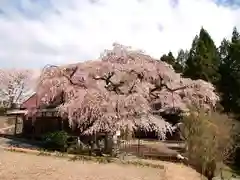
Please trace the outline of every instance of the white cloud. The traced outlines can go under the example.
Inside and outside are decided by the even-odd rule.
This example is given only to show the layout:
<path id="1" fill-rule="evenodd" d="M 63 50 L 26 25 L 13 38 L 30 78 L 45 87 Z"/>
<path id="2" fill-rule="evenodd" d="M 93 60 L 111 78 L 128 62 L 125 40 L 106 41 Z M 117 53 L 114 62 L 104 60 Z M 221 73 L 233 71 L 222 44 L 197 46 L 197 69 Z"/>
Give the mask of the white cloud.
<path id="1" fill-rule="evenodd" d="M 0 15 L 0 66 L 6 67 L 15 66 L 19 66 L 39 67 L 45 64 L 74 62 L 97 58 L 102 50 L 111 46 L 114 41 L 142 49 L 158 59 L 162 54 L 171 50 L 175 53 L 181 48 L 189 48 L 195 35 L 199 32 L 201 26 L 207 29 L 217 44 L 217 46 L 224 37 L 230 37 L 234 25 L 240 27 L 240 9 L 232 9 L 216 5 L 213 0 L 179 0 L 176 6 L 177 0 L 101 0 L 91 4 L 86 0 L 51 0 L 52 6 L 43 8 L 39 5 L 33 4 L 31 0 L 23 1 L 26 13 L 39 12 L 29 17 L 24 16 L 12 6 L 7 6 L 4 10 L 6 15 Z M 38 13 L 42 11 L 42 14 Z"/>

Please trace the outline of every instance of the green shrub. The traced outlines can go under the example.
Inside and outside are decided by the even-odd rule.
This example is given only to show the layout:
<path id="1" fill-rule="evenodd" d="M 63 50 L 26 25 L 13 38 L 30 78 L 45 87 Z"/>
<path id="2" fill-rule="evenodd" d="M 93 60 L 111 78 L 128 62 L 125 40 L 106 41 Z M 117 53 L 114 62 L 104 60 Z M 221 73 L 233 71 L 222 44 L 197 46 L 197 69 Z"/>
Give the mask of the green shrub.
<path id="1" fill-rule="evenodd" d="M 63 151 L 67 148 L 67 141 L 69 136 L 68 135 L 65 131 L 58 131 L 54 132 L 48 133 L 43 137 L 44 143 L 44 147 L 47 149 Z"/>
<path id="2" fill-rule="evenodd" d="M 240 123 L 238 122 L 236 126 L 237 126 L 238 131 L 237 131 L 238 133 L 235 137 L 234 141 L 235 145 L 235 152 L 233 157 L 234 159 L 234 168 L 238 169 L 239 171 L 240 167 L 240 134 L 239 136 L 240 132 L 239 134 L 240 130 Z"/>

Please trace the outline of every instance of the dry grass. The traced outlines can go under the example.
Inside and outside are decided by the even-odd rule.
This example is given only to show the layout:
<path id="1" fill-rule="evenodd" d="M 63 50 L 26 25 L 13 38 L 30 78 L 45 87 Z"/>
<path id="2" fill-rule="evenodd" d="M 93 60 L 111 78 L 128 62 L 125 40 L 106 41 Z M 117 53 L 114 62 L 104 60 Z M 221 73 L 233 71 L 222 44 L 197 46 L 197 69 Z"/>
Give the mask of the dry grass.
<path id="1" fill-rule="evenodd" d="M 67 160 L 58 158 L 39 156 L 31 155 L 9 152 L 1 152 L 0 157 L 1 166 L 0 167 L 0 179 L 4 179 L 9 180 L 13 179 L 18 180 L 26 180 L 30 179 L 43 180 L 47 179 L 56 180 L 61 179 L 82 180 L 80 179 L 89 180 L 109 180 L 121 180 L 123 179 L 128 180 L 132 179 L 159 180 L 161 176 L 161 171 L 158 170 L 160 169 L 143 168 L 131 166 L 126 167 L 115 164 L 100 164 L 88 162 L 71 162 Z"/>
<path id="2" fill-rule="evenodd" d="M 66 159 L 54 157 L 43 156 L 39 156 L 28 154 L 4 151 L 2 150 L 0 153 L 0 179 L 11 180 L 31 180 L 29 179 L 42 180 L 48 179 L 55 180 L 65 179 L 72 180 L 139 180 L 196 180 L 200 179 L 199 174 L 189 168 L 184 166 L 171 163 L 160 162 L 166 167 L 166 171 L 162 169 L 153 168 L 147 167 L 139 167 L 131 165 L 124 165 L 112 163 L 106 164 L 100 164 L 91 162 L 75 161 L 69 161 Z M 159 163 L 159 161 L 150 161 L 152 162 Z"/>
<path id="3" fill-rule="evenodd" d="M 121 149 L 122 152 L 126 152 L 132 154 L 148 157 L 157 158 L 163 158 L 165 157 L 167 159 L 172 157 L 176 157 L 178 153 L 178 151 L 171 148 L 166 143 L 159 141 L 152 141 L 140 140 L 140 144 L 139 145 L 137 140 L 130 140 L 132 141 L 128 141 L 122 144 L 120 149 Z M 176 146 L 179 146 L 177 145 L 179 144 L 175 143 Z"/>
<path id="4" fill-rule="evenodd" d="M 153 160 L 143 160 L 152 164 L 159 164 L 164 166 L 165 168 L 165 172 L 164 177 L 167 177 L 163 180 L 205 180 L 205 177 L 202 176 L 194 170 L 193 169 L 182 164 L 178 164 L 169 162 Z"/>
<path id="5" fill-rule="evenodd" d="M 163 153 L 161 154 L 177 155 L 178 154 L 176 150 L 173 150 L 168 147 L 164 142 L 160 141 L 150 141 L 142 140 L 142 144 L 149 148 L 150 149 L 157 150 L 159 154 Z"/>

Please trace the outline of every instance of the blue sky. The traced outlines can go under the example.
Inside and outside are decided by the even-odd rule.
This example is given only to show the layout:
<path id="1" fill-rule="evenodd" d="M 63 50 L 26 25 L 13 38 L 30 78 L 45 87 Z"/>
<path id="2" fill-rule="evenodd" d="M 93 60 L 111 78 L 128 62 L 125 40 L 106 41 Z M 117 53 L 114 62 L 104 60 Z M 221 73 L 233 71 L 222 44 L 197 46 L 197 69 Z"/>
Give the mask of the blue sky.
<path id="1" fill-rule="evenodd" d="M 236 7 L 240 6 L 240 0 L 216 0 L 216 3 L 223 6 Z"/>
<path id="2" fill-rule="evenodd" d="M 63 64 L 93 59 L 98 58 L 101 52 L 106 48 L 111 47 L 112 43 L 116 42 L 142 49 L 154 57 L 159 58 L 162 54 L 171 50 L 176 54 L 180 48 L 190 48 L 192 40 L 202 26 L 208 30 L 217 44 L 217 46 L 224 37 L 230 37 L 233 27 L 236 26 L 240 29 L 240 0 L 0 0 L 0 68 L 21 68 L 25 67 L 30 68 L 38 68 L 42 67 L 46 64 Z"/>

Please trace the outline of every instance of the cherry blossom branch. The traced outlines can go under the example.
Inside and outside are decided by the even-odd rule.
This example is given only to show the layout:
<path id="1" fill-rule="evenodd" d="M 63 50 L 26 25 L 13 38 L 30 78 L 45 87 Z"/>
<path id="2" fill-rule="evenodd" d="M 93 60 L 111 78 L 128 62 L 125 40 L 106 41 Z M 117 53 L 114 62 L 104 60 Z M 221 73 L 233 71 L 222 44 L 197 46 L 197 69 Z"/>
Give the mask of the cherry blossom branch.
<path id="1" fill-rule="evenodd" d="M 22 95 L 23 94 L 24 84 L 22 82 L 21 86 L 20 90 L 21 89 L 18 95 L 15 100 L 17 103 L 18 101 Z"/>
<path id="2" fill-rule="evenodd" d="M 102 76 L 97 76 L 93 77 L 93 79 L 98 80 L 104 80 L 106 83 L 105 89 L 106 87 L 109 91 L 113 91 L 117 93 L 115 94 L 124 94 L 120 89 L 120 88 L 124 83 L 125 82 L 121 81 L 118 83 L 113 83 L 111 80 L 111 79 L 115 73 L 113 72 L 108 72 L 106 75 Z"/>
<path id="3" fill-rule="evenodd" d="M 125 84 L 123 83 L 125 82 L 121 81 L 118 83 L 114 83 L 110 80 L 115 74 L 114 72 L 110 72 L 105 75 L 103 76 L 97 76 L 93 77 L 93 79 L 98 80 L 102 80 L 106 81 L 106 86 L 105 86 L 109 91 L 113 91 L 117 93 L 118 94 L 123 94 L 127 95 L 130 94 L 135 93 L 134 88 L 136 84 L 136 81 L 134 81 L 127 92 L 127 93 L 122 92 L 119 88 Z M 133 70 L 129 71 L 125 71 L 125 72 L 130 73 L 135 73 L 137 75 L 137 79 L 140 79 L 138 80 L 142 81 L 144 77 L 143 73 L 139 73 Z M 123 69 L 122 71 L 124 71 Z"/>
<path id="4" fill-rule="evenodd" d="M 164 88 L 165 88 L 170 92 L 171 92 L 173 96 L 173 93 L 179 90 L 185 89 L 189 86 L 184 86 L 172 89 L 167 86 L 168 85 L 164 83 L 164 80 L 159 74 L 160 84 L 155 84 L 155 87 L 152 89 L 150 89 L 150 95 L 154 96 L 154 98 L 158 98 L 158 95 L 154 94 L 155 91 L 160 91 Z"/>
<path id="5" fill-rule="evenodd" d="M 135 73 L 136 74 L 138 79 L 141 81 L 143 80 L 144 76 L 143 72 L 140 72 L 140 73 L 134 70 L 131 70 L 130 73 Z"/>
<path id="6" fill-rule="evenodd" d="M 74 76 L 78 69 L 78 66 L 76 66 L 71 69 L 73 71 L 69 74 L 71 75 L 68 75 L 62 72 L 62 71 L 58 66 L 54 65 L 50 65 L 50 68 L 57 68 L 63 77 L 64 76 L 69 81 L 71 85 L 75 86 L 79 86 L 85 88 L 87 88 L 85 84 L 84 85 L 84 80 L 83 78 L 79 79 L 77 83 L 73 82 L 72 77 Z"/>
<path id="7" fill-rule="evenodd" d="M 134 82 L 128 91 L 128 94 L 132 94 L 133 93 L 137 91 L 134 91 L 134 88 L 136 84 L 136 81 L 134 81 Z"/>

